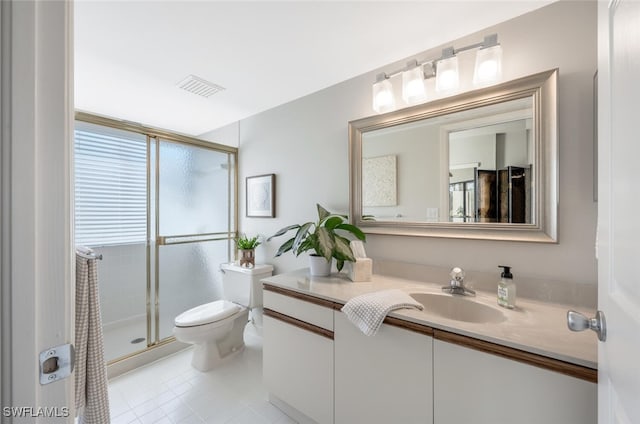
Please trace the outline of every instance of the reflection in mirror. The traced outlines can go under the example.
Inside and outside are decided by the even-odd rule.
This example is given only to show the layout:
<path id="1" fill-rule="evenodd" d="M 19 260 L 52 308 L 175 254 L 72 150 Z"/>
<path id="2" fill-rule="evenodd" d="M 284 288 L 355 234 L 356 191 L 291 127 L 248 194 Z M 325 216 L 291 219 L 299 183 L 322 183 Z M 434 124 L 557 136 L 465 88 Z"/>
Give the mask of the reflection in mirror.
<path id="1" fill-rule="evenodd" d="M 531 223 L 531 207 L 533 199 L 531 183 L 531 174 L 535 160 L 533 147 L 531 98 L 517 101 L 509 102 L 514 108 L 513 114 L 493 116 L 487 119 L 486 125 L 482 122 L 473 122 L 469 128 L 450 131 L 445 131 L 448 137 L 449 165 L 449 176 L 448 185 L 449 195 L 448 222 L 489 222 L 512 223 Z M 513 119 L 517 115 L 521 115 L 521 119 Z"/>
<path id="2" fill-rule="evenodd" d="M 557 192 L 556 71 L 549 71 L 493 87 L 356 121 L 350 122 L 351 166 L 351 215 L 357 217 L 373 217 L 373 220 L 355 219 L 355 223 L 372 233 L 464 237 L 537 241 L 555 241 Z"/>
<path id="3" fill-rule="evenodd" d="M 451 222 L 494 222 L 531 223 L 531 196 L 530 173 L 535 158 L 531 133 L 532 113 L 532 97 L 432 118 L 365 133 L 362 137 L 362 170 L 363 214 L 386 220 L 399 221 Z M 527 184 L 518 184 L 519 179 L 526 179 Z"/>

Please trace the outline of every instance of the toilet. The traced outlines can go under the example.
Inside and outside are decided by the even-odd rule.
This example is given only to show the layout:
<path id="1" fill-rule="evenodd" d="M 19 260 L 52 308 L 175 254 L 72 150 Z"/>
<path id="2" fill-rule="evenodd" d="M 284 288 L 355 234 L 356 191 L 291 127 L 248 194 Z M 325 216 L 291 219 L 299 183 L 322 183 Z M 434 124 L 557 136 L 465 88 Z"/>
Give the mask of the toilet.
<path id="1" fill-rule="evenodd" d="M 241 351 L 244 347 L 243 333 L 251 311 L 251 320 L 259 330 L 262 324 L 262 290 L 261 279 L 272 275 L 273 269 L 272 265 L 256 265 L 252 268 L 247 268 L 232 264 L 222 264 L 221 267 L 224 299 L 204 304 L 188 310 L 175 317 L 173 333 L 178 341 L 195 345 L 192 361 L 192 367 L 204 372 L 214 368 L 223 360 Z"/>

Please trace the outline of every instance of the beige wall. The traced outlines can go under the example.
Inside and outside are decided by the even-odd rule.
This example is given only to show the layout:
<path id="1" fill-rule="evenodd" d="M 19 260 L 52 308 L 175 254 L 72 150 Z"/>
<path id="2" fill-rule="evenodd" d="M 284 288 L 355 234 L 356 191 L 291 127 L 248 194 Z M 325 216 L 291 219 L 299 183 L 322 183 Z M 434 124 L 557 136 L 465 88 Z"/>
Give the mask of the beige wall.
<path id="1" fill-rule="evenodd" d="M 414 221 L 422 221 L 427 220 L 427 208 L 440 208 L 441 190 L 447 187 L 447 183 L 440 181 L 441 174 L 440 161 L 440 127 L 436 125 L 426 125 L 414 127 L 408 126 L 406 130 L 386 132 L 382 131 L 377 134 L 366 134 L 363 138 L 363 157 L 369 158 L 392 154 L 396 156 L 397 194 L 397 204 L 393 206 L 364 206 L 363 214 L 372 215 L 381 220 Z M 440 210 L 440 214 L 446 217 L 447 211 Z"/>
<path id="2" fill-rule="evenodd" d="M 493 272 L 498 276 L 497 264 L 511 265 L 516 276 L 588 283 L 596 282 L 596 263 L 594 257 L 596 206 L 592 199 L 593 169 L 592 107 L 593 101 L 592 79 L 596 68 L 596 2 L 559 2 L 451 43 L 460 46 L 478 42 L 486 34 L 497 32 L 503 48 L 503 78 L 508 80 L 558 67 L 560 72 L 559 89 L 559 142 L 560 174 L 559 243 L 555 245 L 530 243 L 370 235 L 366 246 L 369 256 L 381 259 L 397 260 L 442 267 L 460 266 L 469 270 Z M 398 63 L 388 66 L 246 119 L 239 123 L 240 227 L 243 232 L 269 235 L 287 225 L 315 219 L 315 203 L 319 202 L 331 211 L 348 211 L 348 121 L 371 115 L 371 86 L 378 71 L 397 69 Z M 246 218 L 244 208 L 244 177 L 267 173 L 277 173 L 277 217 L 273 219 Z M 284 237 L 259 247 L 257 260 L 275 263 L 277 273 L 307 266 L 305 258 L 285 257 L 272 259 Z M 471 80 L 473 53 L 461 57 L 461 80 Z M 440 47 L 416 55 L 421 58 L 438 57 Z M 220 129 L 228 135 L 233 129 Z"/>

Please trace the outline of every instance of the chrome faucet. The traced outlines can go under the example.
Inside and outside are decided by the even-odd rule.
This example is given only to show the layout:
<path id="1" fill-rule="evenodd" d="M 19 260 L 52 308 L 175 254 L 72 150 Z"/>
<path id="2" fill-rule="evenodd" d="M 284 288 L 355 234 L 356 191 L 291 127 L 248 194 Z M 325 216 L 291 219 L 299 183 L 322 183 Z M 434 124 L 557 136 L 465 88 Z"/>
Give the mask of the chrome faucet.
<path id="1" fill-rule="evenodd" d="M 443 291 L 451 294 L 464 295 L 475 296 L 475 291 L 469 289 L 464 286 L 464 280 L 465 274 L 464 270 L 458 267 L 454 267 L 450 272 L 451 279 L 448 286 L 443 286 L 442 289 Z"/>

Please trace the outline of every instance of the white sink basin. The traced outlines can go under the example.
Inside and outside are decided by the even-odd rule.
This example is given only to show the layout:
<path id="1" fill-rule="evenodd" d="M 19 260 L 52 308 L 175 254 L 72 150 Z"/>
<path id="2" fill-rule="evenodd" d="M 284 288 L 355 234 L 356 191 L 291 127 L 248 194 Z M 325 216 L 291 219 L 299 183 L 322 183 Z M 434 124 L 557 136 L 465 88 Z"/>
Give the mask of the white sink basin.
<path id="1" fill-rule="evenodd" d="M 496 323 L 504 321 L 506 318 L 502 312 L 496 308 L 475 301 L 474 298 L 447 294 L 423 293 L 411 293 L 410 295 L 424 306 L 426 312 L 430 312 L 447 319 L 475 323 Z"/>

